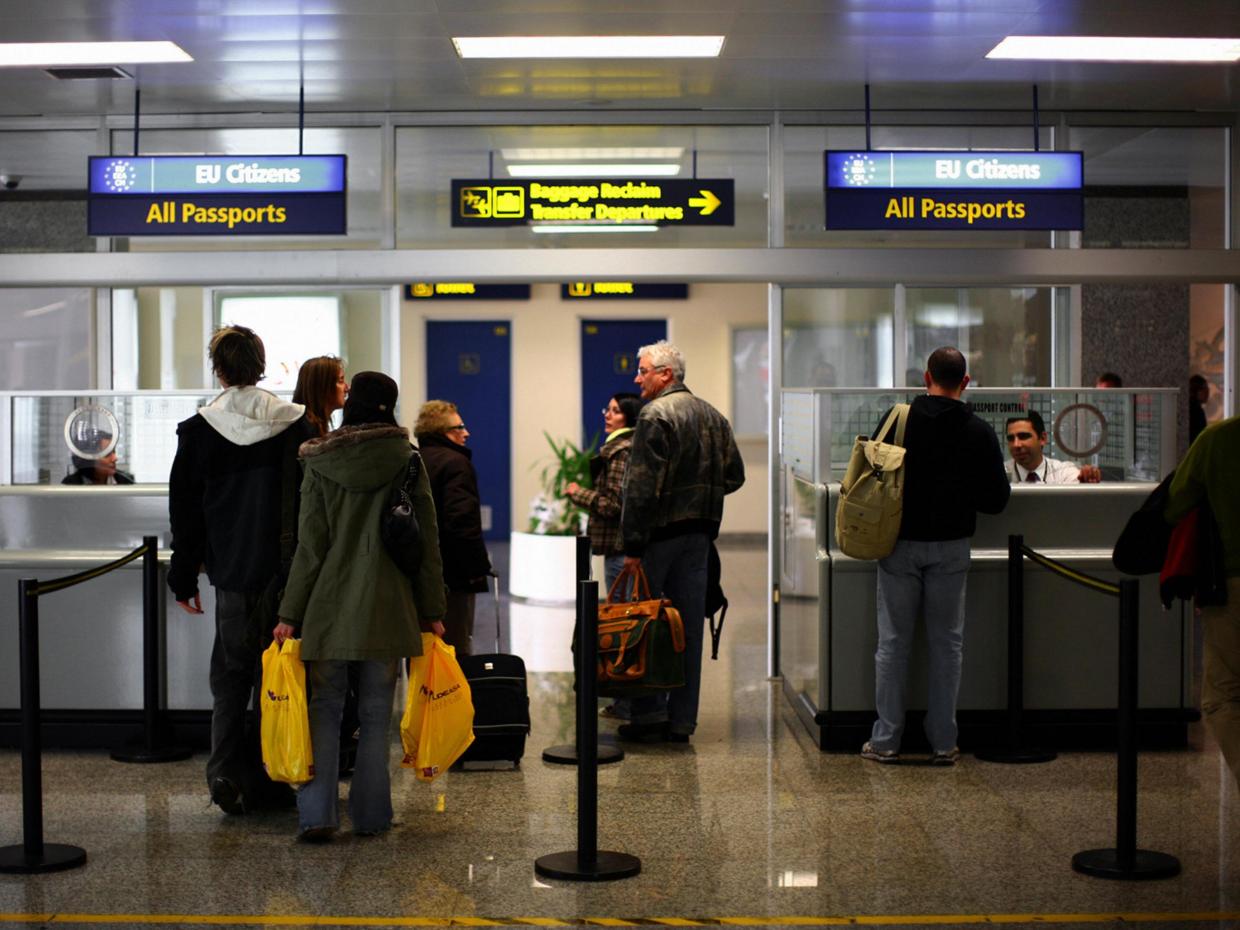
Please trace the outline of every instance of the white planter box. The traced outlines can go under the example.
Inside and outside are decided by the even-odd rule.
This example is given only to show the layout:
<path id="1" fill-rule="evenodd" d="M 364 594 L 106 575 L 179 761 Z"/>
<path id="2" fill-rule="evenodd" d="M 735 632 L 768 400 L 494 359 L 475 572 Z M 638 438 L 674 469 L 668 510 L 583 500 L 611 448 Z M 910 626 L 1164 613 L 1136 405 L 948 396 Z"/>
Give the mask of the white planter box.
<path id="1" fill-rule="evenodd" d="M 512 532 L 510 549 L 509 592 L 513 596 L 548 602 L 575 602 L 576 537 L 547 535 Z"/>

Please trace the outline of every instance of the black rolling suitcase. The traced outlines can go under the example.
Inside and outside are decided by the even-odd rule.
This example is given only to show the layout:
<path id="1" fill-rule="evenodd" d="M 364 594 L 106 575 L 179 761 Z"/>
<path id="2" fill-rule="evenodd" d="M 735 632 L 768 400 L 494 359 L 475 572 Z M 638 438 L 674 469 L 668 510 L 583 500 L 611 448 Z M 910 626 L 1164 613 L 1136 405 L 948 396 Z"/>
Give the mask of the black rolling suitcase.
<path id="1" fill-rule="evenodd" d="M 474 741 L 453 767 L 458 769 L 466 763 L 511 761 L 516 768 L 524 754 L 526 738 L 530 729 L 529 703 L 525 664 L 518 655 L 495 653 L 457 657 L 470 686 L 474 708 Z M 497 575 L 492 574 L 496 622 L 496 650 L 500 644 L 500 625 Z"/>

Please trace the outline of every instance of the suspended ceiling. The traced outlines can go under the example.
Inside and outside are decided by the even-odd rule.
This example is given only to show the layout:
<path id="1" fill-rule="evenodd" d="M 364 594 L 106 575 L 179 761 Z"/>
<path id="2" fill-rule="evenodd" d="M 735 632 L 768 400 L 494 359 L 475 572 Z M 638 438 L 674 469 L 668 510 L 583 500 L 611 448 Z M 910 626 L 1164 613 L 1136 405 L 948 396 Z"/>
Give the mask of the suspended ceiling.
<path id="1" fill-rule="evenodd" d="M 1047 109 L 1234 111 L 1240 108 L 1236 65 L 1058 64 L 988 61 L 984 54 L 1007 34 L 1240 35 L 1240 3 L 1230 0 L 1173 3 L 1131 0 L 648 0 L 604 4 L 598 0 L 15 0 L 5 0 L 3 41 L 168 39 L 192 54 L 193 63 L 136 67 L 144 114 L 295 111 L 303 81 L 308 111 L 350 112 L 590 109 L 731 110 L 859 109 L 868 82 L 874 109 L 1008 109 L 1029 107 L 1034 83 Z M 720 59 L 645 61 L 462 61 L 449 41 L 453 35 L 614 34 L 725 34 L 726 42 Z M 0 116 L 73 116 L 132 113 L 134 81 L 57 81 L 39 69 L 0 69 Z"/>

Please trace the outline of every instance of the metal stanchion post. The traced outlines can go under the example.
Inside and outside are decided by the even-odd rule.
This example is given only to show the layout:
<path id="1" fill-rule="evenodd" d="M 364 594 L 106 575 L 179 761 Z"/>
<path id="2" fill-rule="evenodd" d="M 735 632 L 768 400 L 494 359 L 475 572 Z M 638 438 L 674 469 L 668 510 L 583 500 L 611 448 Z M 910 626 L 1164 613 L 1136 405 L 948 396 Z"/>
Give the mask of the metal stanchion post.
<path id="1" fill-rule="evenodd" d="M 1119 583 L 1119 694 L 1117 714 L 1118 743 L 1117 754 L 1117 802 L 1116 847 L 1087 850 L 1073 855 L 1072 866 L 1076 871 L 1096 877 L 1125 880 L 1143 880 L 1173 877 L 1180 873 L 1180 863 L 1176 857 L 1164 853 L 1138 849 L 1136 845 L 1137 787 L 1137 715 L 1139 640 L 1138 617 L 1138 581 L 1126 578 Z"/>
<path id="2" fill-rule="evenodd" d="M 582 624 L 581 583 L 588 580 L 590 575 L 590 546 L 588 537 L 579 535 L 576 539 L 576 579 L 578 588 L 576 598 L 576 620 L 574 630 L 574 642 L 578 644 L 574 654 L 574 672 L 579 694 L 585 671 L 593 678 L 595 660 L 585 665 L 581 646 L 583 630 L 589 630 L 592 637 L 597 639 L 593 628 L 597 610 L 587 615 L 589 620 Z M 578 747 L 580 743 L 580 718 L 578 723 L 577 744 L 560 744 L 546 748 L 542 754 L 543 761 L 553 764 L 578 765 Z M 593 739 L 599 764 L 605 764 L 622 761 L 624 757 L 623 749 L 611 744 L 597 745 L 597 721 L 595 721 L 595 735 Z"/>
<path id="3" fill-rule="evenodd" d="M 38 618 L 38 582 L 33 579 L 21 579 L 19 583 L 19 626 L 21 714 L 22 720 L 22 770 L 23 844 L 0 848 L 0 873 L 38 873 L 70 869 L 85 864 L 86 851 L 78 846 L 44 843 L 42 813 L 41 744 Z"/>
<path id="4" fill-rule="evenodd" d="M 1023 679 L 1024 667 L 1023 645 L 1024 639 L 1024 544 L 1022 535 L 1009 535 L 1008 540 L 1008 607 L 1006 748 L 999 750 L 988 750 L 975 753 L 976 758 L 985 761 L 1009 764 L 1028 764 L 1048 762 L 1058 758 L 1054 751 L 1029 748 L 1024 745 L 1023 697 L 1024 685 Z"/>
<path id="5" fill-rule="evenodd" d="M 152 763 L 177 761 L 189 758 L 193 751 L 187 747 L 160 745 L 165 735 L 160 707 L 161 657 L 164 652 L 161 646 L 159 617 L 160 593 L 158 574 L 158 539 L 154 536 L 145 536 L 142 541 L 146 549 L 143 555 L 143 735 L 141 741 L 116 748 L 111 753 L 111 758 L 116 761 L 132 763 Z"/>
<path id="6" fill-rule="evenodd" d="M 625 853 L 598 850 L 597 829 L 598 812 L 597 807 L 597 684 L 593 674 L 579 675 L 577 712 L 578 764 L 578 849 L 544 855 L 535 861 L 535 873 L 548 878 L 581 881 L 604 881 L 631 877 L 640 873 L 641 863 L 638 858 Z M 578 585 L 578 622 L 582 629 L 588 628 L 586 620 L 597 615 L 597 582 L 581 581 Z M 593 669 L 597 658 L 597 636 L 580 637 L 578 651 L 583 669 Z"/>

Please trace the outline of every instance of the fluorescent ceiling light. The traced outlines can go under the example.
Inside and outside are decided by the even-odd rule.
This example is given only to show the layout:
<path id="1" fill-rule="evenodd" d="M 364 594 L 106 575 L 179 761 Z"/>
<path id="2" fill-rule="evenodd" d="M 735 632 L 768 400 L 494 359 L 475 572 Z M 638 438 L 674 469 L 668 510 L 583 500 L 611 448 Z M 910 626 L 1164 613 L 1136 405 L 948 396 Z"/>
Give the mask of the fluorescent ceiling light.
<path id="1" fill-rule="evenodd" d="M 1235 62 L 1240 60 L 1240 39 L 1232 38 L 1111 37 L 1103 36 L 1008 36 L 985 56 L 990 59 L 1192 63 Z"/>
<path id="2" fill-rule="evenodd" d="M 532 232 L 544 234 L 553 233 L 621 233 L 656 232 L 660 228 L 656 225 L 628 224 L 621 223 L 611 224 L 534 224 L 529 227 Z"/>
<path id="3" fill-rule="evenodd" d="M 527 147 L 503 148 L 499 151 L 506 162 L 530 161 L 548 162 L 553 161 L 623 161 L 641 159 L 672 161 L 681 159 L 685 149 L 681 146 L 654 146 L 650 147 Z"/>
<path id="4" fill-rule="evenodd" d="M 725 36 L 666 36 L 512 36 L 454 37 L 452 41 L 461 58 L 642 58 L 694 58 L 719 57 Z"/>
<path id="5" fill-rule="evenodd" d="M 174 43 L 166 41 L 137 41 L 133 42 L 63 42 L 41 43 L 0 43 L 0 67 L 42 67 L 181 62 L 193 61 L 192 57 Z"/>
<path id="6" fill-rule="evenodd" d="M 517 164 L 507 166 L 509 176 L 522 178 L 555 177 L 585 178 L 592 177 L 670 177 L 680 174 L 680 165 L 667 163 L 627 164 L 583 163 L 578 164 L 560 163 L 548 164 Z"/>

